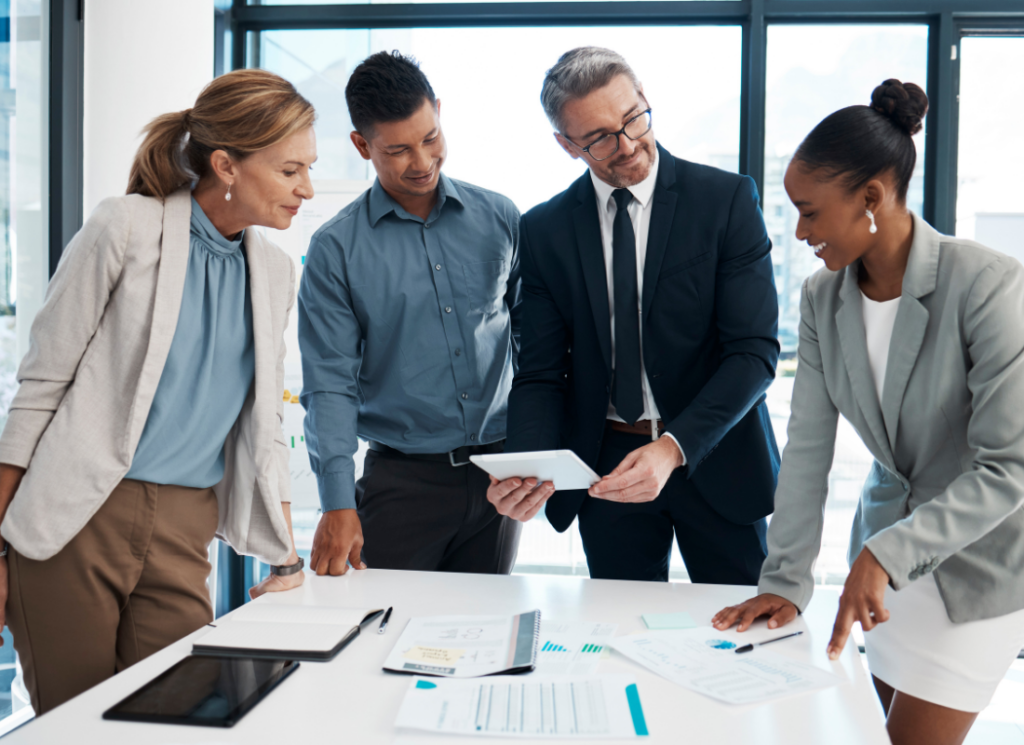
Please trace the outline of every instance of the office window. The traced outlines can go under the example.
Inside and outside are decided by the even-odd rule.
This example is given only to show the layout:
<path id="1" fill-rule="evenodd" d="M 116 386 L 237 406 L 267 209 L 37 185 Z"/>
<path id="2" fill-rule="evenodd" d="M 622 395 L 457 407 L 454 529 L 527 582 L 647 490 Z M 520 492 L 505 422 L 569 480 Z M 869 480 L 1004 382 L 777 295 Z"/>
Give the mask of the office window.
<path id="1" fill-rule="evenodd" d="M 1024 261 L 1024 191 L 1020 184 L 1020 174 L 1024 168 L 1024 151 L 1021 147 L 1020 123 L 1024 115 L 1024 82 L 1018 72 L 1024 65 L 1024 38 L 1005 38 L 967 37 L 961 41 L 961 63 L 956 235 L 970 238 Z"/>
<path id="2" fill-rule="evenodd" d="M 320 190 L 309 206 L 313 214 L 289 235 L 272 236 L 301 263 L 310 232 L 374 179 L 373 167 L 359 156 L 348 138 L 351 128 L 343 92 L 352 69 L 375 51 L 398 49 L 417 58 L 441 102 L 441 117 L 449 148 L 446 174 L 508 195 L 523 212 L 566 188 L 586 167 L 565 154 L 557 144 L 538 100 L 543 76 L 563 52 L 581 45 L 603 45 L 621 52 L 638 74 L 652 108 L 657 139 L 677 156 L 735 171 L 738 167 L 740 106 L 741 32 L 738 26 L 710 27 L 491 28 L 363 30 L 271 31 L 249 35 L 250 63 L 288 77 L 318 110 L 318 161 L 313 172 Z M 559 535 L 541 518 L 525 526 L 516 570 L 586 574 L 586 564 L 576 526 Z M 315 507 L 308 499 L 293 504 L 297 542 L 308 552 L 317 518 Z M 297 345 L 290 342 L 287 374 L 291 394 L 302 388 Z M 301 406 L 286 406 L 286 439 L 301 435 Z M 677 550 L 673 559 L 673 577 L 686 577 Z M 298 458 L 293 463 L 293 485 L 301 478 Z M 357 473 L 365 449 L 357 453 Z M 295 422 L 289 431 L 289 412 Z"/>
<path id="3" fill-rule="evenodd" d="M 36 310 L 41 303 L 48 279 L 48 251 L 46 247 L 43 200 L 45 131 L 43 101 L 48 89 L 45 78 L 42 7 L 41 0 L 12 0 L 0 3 L 0 428 L 6 421 L 8 409 L 17 387 L 16 369 L 28 346 L 28 332 Z M 9 629 L 4 628 L 0 658 L 0 735 L 27 719 L 32 714 L 24 684 L 15 680 L 17 664 Z"/>
<path id="4" fill-rule="evenodd" d="M 349 5 L 384 4 L 402 4 L 406 3 L 421 4 L 431 4 L 439 2 L 438 0 L 247 0 L 248 5 L 282 6 L 297 5 L 334 5 L 345 4 Z M 465 3 L 486 2 L 533 2 L 537 0 L 439 0 L 445 2 Z M 585 2 L 589 0 L 561 0 L 571 2 Z M 555 2 L 559 0 L 540 0 L 546 2 Z M 600 2 L 609 2 L 613 0 L 596 0 Z M 740 0 L 732 0 L 737 2 Z"/>
<path id="5" fill-rule="evenodd" d="M 765 147 L 764 211 L 769 233 L 780 237 L 774 243 L 773 254 L 780 309 L 779 336 L 782 352 L 777 379 L 768 392 L 768 403 L 780 449 L 785 443 L 796 364 L 801 287 L 805 279 L 824 265 L 807 244 L 795 240 L 797 212 L 788 199 L 782 183 L 785 171 L 799 143 L 821 119 L 836 110 L 854 104 L 869 104 L 872 90 L 885 79 L 895 78 L 927 87 L 927 27 L 921 26 L 884 25 L 773 25 L 768 28 Z M 821 553 L 814 570 L 818 583 L 842 583 L 848 571 L 846 559 L 850 527 L 862 486 L 873 459 L 851 426 L 841 418 L 829 485 L 829 494 Z M 909 208 L 920 214 L 923 208 L 924 134 L 917 135 L 918 162 L 908 195 Z"/>

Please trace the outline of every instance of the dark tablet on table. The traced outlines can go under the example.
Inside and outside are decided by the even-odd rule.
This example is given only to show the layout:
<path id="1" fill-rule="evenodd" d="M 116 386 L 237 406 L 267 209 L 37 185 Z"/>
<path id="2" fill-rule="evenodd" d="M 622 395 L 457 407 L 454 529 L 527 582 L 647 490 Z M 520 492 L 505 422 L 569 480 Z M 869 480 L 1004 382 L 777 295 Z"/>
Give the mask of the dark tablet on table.
<path id="1" fill-rule="evenodd" d="M 105 712 L 102 718 L 110 720 L 231 727 L 299 666 L 298 661 L 198 656 L 189 656 Z"/>

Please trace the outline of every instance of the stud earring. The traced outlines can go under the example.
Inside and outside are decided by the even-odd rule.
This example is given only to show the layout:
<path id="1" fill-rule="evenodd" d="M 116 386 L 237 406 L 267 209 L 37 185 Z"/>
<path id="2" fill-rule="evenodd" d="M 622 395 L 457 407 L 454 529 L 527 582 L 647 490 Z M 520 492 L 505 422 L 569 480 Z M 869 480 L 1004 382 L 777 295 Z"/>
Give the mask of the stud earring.
<path id="1" fill-rule="evenodd" d="M 225 200 L 229 202 L 232 198 L 230 190 L 232 185 L 228 183 L 227 191 L 225 195 Z"/>
<path id="2" fill-rule="evenodd" d="M 873 213 L 871 210 L 866 210 L 866 216 L 870 219 L 869 233 L 873 234 L 877 233 L 877 227 Z"/>

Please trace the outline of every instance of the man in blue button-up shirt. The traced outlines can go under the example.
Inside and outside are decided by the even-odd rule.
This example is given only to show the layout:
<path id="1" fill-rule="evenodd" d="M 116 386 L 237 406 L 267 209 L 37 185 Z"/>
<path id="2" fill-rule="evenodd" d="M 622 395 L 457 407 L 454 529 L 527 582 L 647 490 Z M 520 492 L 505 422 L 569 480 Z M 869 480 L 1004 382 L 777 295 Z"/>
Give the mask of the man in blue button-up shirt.
<path id="1" fill-rule="evenodd" d="M 487 501 L 488 476 L 467 461 L 470 454 L 501 451 L 505 434 L 506 404 L 518 348 L 516 319 L 519 288 L 518 211 L 506 197 L 441 175 L 447 151 L 439 120 L 440 105 L 417 64 L 397 54 L 377 53 L 356 68 L 345 92 L 355 130 L 351 138 L 362 156 L 373 163 L 378 176 L 373 186 L 315 233 L 308 251 L 299 297 L 299 334 L 304 379 L 301 401 L 307 411 L 305 429 L 312 467 L 317 477 L 324 515 L 315 534 L 311 565 L 320 574 L 343 574 L 350 565 L 383 568 L 508 573 L 514 561 L 519 535 L 518 522 L 498 514 Z M 358 436 L 370 441 L 362 478 L 355 484 L 353 459 Z"/>

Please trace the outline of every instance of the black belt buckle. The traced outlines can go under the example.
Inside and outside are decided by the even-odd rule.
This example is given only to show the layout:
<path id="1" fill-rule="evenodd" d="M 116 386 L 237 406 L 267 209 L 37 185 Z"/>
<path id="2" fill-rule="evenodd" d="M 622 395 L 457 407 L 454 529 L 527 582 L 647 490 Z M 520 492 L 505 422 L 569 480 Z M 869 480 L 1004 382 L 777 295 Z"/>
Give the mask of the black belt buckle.
<path id="1" fill-rule="evenodd" d="M 469 458 L 469 448 L 464 446 L 462 447 L 458 447 L 453 450 L 449 450 L 449 463 L 452 464 L 452 468 L 456 469 L 460 469 L 464 466 L 469 466 L 470 463 Z M 455 459 L 457 453 L 461 452 L 464 453 L 465 461 L 461 461 L 460 463 L 456 463 Z"/>
<path id="2" fill-rule="evenodd" d="M 472 463 L 468 459 L 468 448 L 462 447 L 449 452 L 448 455 L 451 466 L 456 468 L 470 465 Z M 456 454 L 460 451 L 465 451 L 467 454 L 467 460 L 460 462 L 455 462 Z"/>

